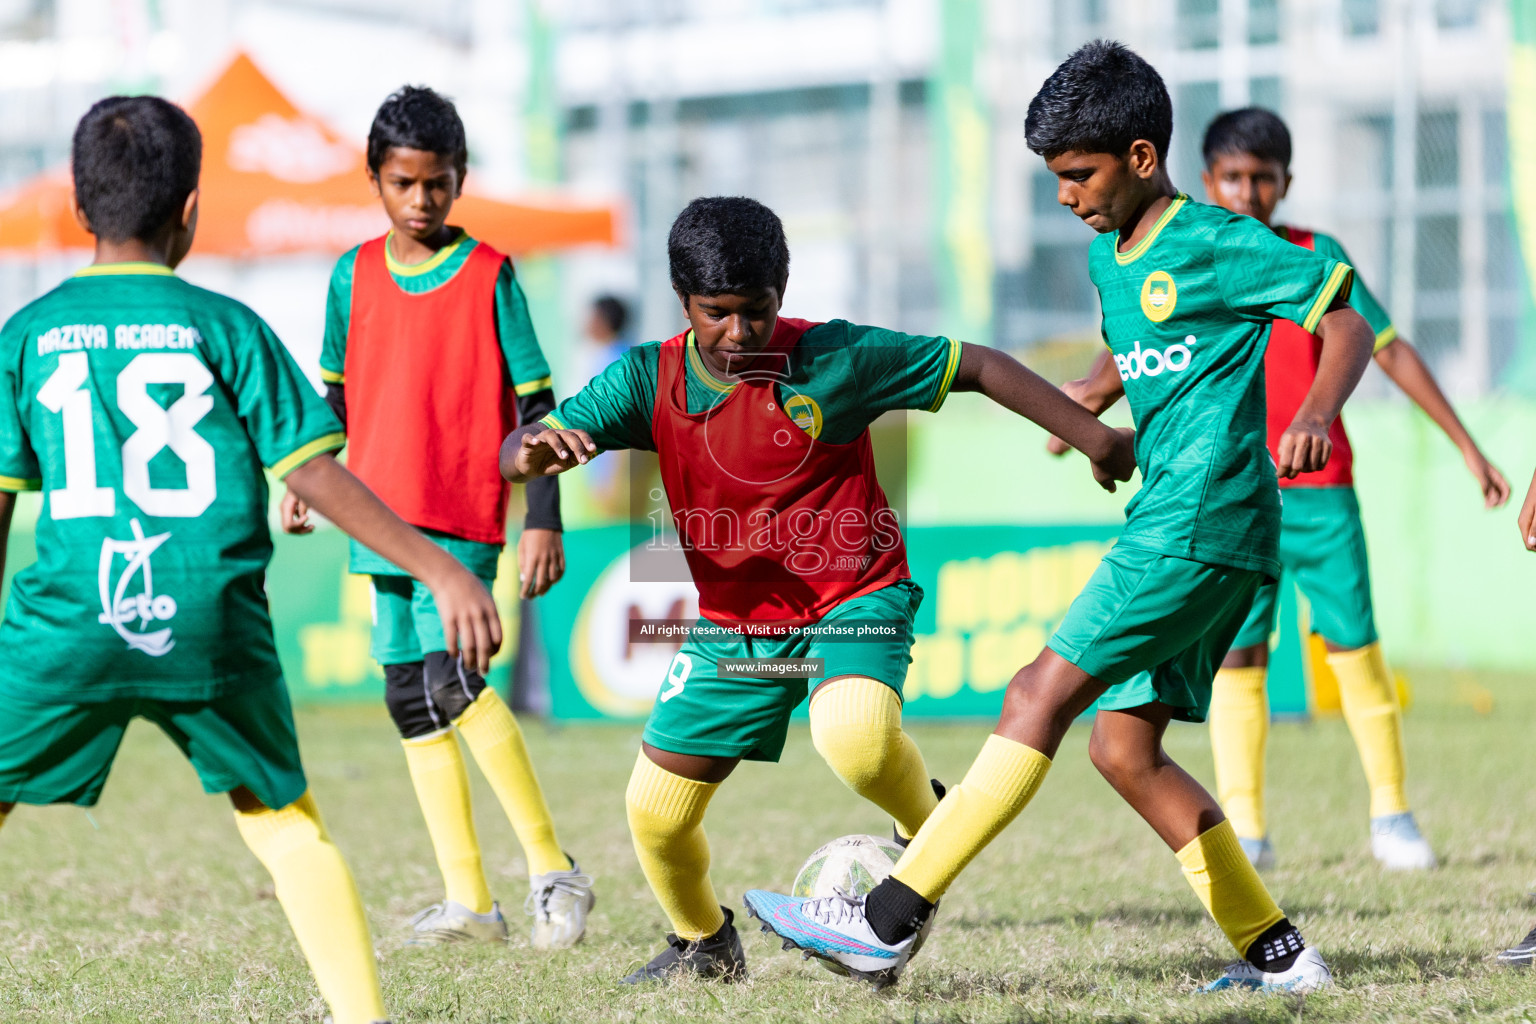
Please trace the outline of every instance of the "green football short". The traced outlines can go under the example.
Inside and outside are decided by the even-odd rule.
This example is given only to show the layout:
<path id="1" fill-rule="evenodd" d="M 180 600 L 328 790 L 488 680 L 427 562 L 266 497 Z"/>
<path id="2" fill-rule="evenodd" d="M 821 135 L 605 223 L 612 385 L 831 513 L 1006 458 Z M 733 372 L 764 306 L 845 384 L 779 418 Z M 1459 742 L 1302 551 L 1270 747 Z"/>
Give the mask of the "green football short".
<path id="1" fill-rule="evenodd" d="M 900 697 L 910 663 L 915 617 L 924 593 L 912 580 L 903 580 L 837 606 L 816 624 L 826 637 L 805 630 L 774 638 L 746 638 L 733 633 L 725 640 L 690 637 L 674 656 L 644 731 L 643 740 L 654 748 L 682 754 L 713 757 L 743 757 L 749 760 L 778 761 L 785 744 L 791 713 L 807 696 L 814 681 L 849 676 L 870 677 L 891 687 Z M 721 677 L 718 666 L 721 659 L 823 659 L 823 673 L 817 677 L 785 679 Z M 878 623 L 881 635 L 873 639 L 848 639 L 829 636 L 838 623 Z M 701 618 L 697 626 L 708 629 L 710 624 Z"/>
<path id="2" fill-rule="evenodd" d="M 307 789 L 286 685 L 280 677 L 265 685 L 245 687 L 232 694 L 210 700 L 182 702 L 123 697 L 99 703 L 40 704 L 0 695 L 0 802 L 95 805 L 107 779 L 126 728 L 134 717 L 143 717 L 160 727 L 191 761 L 207 793 L 222 793 L 244 786 L 269 808 L 283 808 L 299 798 Z"/>
<path id="3" fill-rule="evenodd" d="M 1121 543 L 1109 550 L 1047 644 L 1050 649 L 1082 670 L 1111 686 L 1096 704 L 1102 710 L 1120 710 L 1159 702 L 1173 708 L 1176 719 L 1194 722 L 1206 720 L 1213 679 L 1249 609 L 1256 590 L 1267 578 L 1262 572 L 1209 564 L 1148 551 Z"/>
<path id="4" fill-rule="evenodd" d="M 371 640 L 371 654 L 381 666 L 421 661 L 426 653 L 444 651 L 446 644 L 442 622 L 430 589 L 410 576 L 372 574 L 373 624 Z M 494 575 L 488 578 L 482 575 L 481 579 L 489 591 L 494 585 Z"/>
<path id="5" fill-rule="evenodd" d="M 1378 640 L 1374 619 L 1365 539 L 1357 497 L 1352 486 L 1291 488 L 1282 491 L 1283 506 L 1279 556 L 1283 571 L 1292 576 L 1311 605 L 1311 630 L 1344 649 L 1362 648 Z M 1239 648 L 1267 643 L 1275 625 L 1280 585 L 1271 583 L 1260 588 L 1249 615 L 1234 643 Z"/>

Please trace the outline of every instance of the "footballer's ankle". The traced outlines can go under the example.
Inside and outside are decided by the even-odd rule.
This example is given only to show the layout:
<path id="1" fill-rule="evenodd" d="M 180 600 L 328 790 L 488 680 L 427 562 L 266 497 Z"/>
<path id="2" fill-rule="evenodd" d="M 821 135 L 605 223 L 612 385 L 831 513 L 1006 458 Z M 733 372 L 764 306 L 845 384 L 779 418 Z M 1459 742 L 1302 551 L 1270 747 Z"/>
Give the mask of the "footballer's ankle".
<path id="1" fill-rule="evenodd" d="M 1290 969 L 1306 946 L 1300 932 L 1285 918 L 1269 927 L 1252 942 L 1243 957 L 1256 968 L 1271 974 L 1280 973 Z"/>
<path id="2" fill-rule="evenodd" d="M 865 899 L 865 915 L 875 935 L 887 945 L 896 945 L 917 933 L 932 913 L 935 905 L 913 889 L 894 877 L 889 877 L 873 888 Z"/>

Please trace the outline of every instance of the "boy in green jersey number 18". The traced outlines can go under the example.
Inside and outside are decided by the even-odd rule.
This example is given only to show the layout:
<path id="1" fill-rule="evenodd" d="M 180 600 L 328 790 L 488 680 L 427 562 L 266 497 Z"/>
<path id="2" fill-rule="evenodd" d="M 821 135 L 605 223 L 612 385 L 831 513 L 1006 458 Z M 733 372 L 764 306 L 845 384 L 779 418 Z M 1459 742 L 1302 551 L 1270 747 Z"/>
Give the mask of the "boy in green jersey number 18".
<path id="1" fill-rule="evenodd" d="M 443 615 L 448 648 L 484 670 L 501 640 L 499 616 L 487 590 L 463 565 L 401 520 L 331 456 L 344 442 L 339 424 L 265 323 L 238 302 L 187 284 L 172 272 L 191 247 L 197 218 L 201 136 L 189 116 L 163 99 L 117 97 L 96 103 L 76 128 L 72 153 L 77 219 L 97 238 L 94 264 L 12 316 L 0 332 L 0 538 L 8 530 L 17 490 L 42 489 L 35 564 L 17 574 L 0 629 L 0 822 L 16 803 L 96 803 L 129 720 L 141 716 L 157 724 L 188 756 L 207 791 L 229 793 L 241 836 L 272 875 L 277 895 L 337 1024 L 365 1024 L 386 1018 L 368 926 L 350 871 L 329 838 L 307 786 L 269 618 L 264 579 L 271 552 L 265 467 L 338 526 L 428 583 Z"/>
<path id="2" fill-rule="evenodd" d="M 1332 427 L 1333 453 L 1325 470 L 1284 481 L 1280 561 L 1310 601 L 1312 630 L 1326 642 L 1328 663 L 1337 677 L 1343 714 L 1357 746 L 1369 787 L 1371 848 L 1379 863 L 1391 869 L 1426 869 L 1437 863 L 1411 812 L 1405 788 L 1406 761 L 1397 688 L 1383 658 L 1374 621 L 1365 539 L 1352 477 L 1352 453 L 1341 419 Z M 1274 582 L 1263 586 L 1214 683 L 1210 722 L 1218 795 L 1250 859 L 1260 868 L 1274 861 L 1264 810 L 1264 755 L 1268 726 L 1266 674 L 1279 588 Z M 1203 144 L 1205 189 L 1212 203 L 1254 218 L 1289 241 L 1348 263 L 1343 247 L 1329 235 L 1273 223 L 1274 212 L 1290 185 L 1291 136 L 1283 121 L 1269 110 L 1251 108 L 1224 113 L 1208 126 Z M 1419 355 L 1399 334 L 1363 281 L 1356 280 L 1350 302 L 1376 332 L 1375 362 L 1433 420 L 1459 449 L 1487 507 L 1496 508 L 1509 499 L 1509 485 L 1475 443 Z M 1293 413 L 1315 374 L 1316 339 L 1291 322 L 1275 323 L 1265 364 L 1271 445 L 1282 422 Z"/>
<path id="3" fill-rule="evenodd" d="M 1215 672 L 1260 586 L 1277 574 L 1280 503 L 1274 464 L 1266 450 L 1262 360 L 1271 319 L 1293 318 L 1324 339 L 1318 377 L 1280 446 L 1279 472 L 1287 476 L 1321 467 L 1329 455 L 1328 429 L 1371 356 L 1372 331 L 1346 303 L 1352 268 L 1284 242 L 1255 221 L 1192 202 L 1172 186 L 1164 163 L 1172 129 L 1171 100 L 1157 71 L 1121 44 L 1099 41 L 1083 46 L 1052 74 L 1029 106 L 1025 136 L 1058 180 L 1058 200 L 1100 233 L 1090 247 L 1090 272 L 1101 298 L 1104 336 L 1133 413 L 1142 486 L 1128 505 L 1122 537 L 1075 600 L 1043 653 L 1010 681 L 1000 722 L 969 772 L 926 821 L 890 877 L 866 897 L 801 900 L 758 890 L 747 893 L 748 906 L 768 927 L 807 952 L 864 972 L 900 972 L 936 903 L 973 857 L 1013 820 L 1036 792 L 1071 721 L 1098 701 L 1089 755 L 1106 779 L 1176 853 L 1185 877 L 1243 959 L 1211 986 L 1309 991 L 1330 984 L 1329 970 L 1268 894 L 1215 800 L 1167 756 L 1161 741 L 1170 720 L 1204 721 Z"/>

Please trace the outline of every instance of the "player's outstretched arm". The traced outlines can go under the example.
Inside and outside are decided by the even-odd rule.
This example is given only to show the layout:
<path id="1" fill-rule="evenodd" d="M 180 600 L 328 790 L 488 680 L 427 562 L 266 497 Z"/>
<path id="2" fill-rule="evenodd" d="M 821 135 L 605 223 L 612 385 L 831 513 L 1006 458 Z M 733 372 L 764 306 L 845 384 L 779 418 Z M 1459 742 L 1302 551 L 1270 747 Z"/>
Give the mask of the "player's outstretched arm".
<path id="1" fill-rule="evenodd" d="M 1502 507 L 1510 497 L 1511 489 L 1503 474 L 1489 461 L 1466 429 L 1429 369 L 1413 346 L 1399 337 L 1376 352 L 1374 359 L 1391 380 L 1434 421 L 1457 447 L 1483 494 L 1486 508 Z"/>
<path id="2" fill-rule="evenodd" d="M 550 428 L 540 423 L 532 423 L 514 430 L 504 441 L 500 451 L 500 470 L 505 479 L 513 483 L 525 483 L 531 479 L 558 474 L 590 461 L 599 451 L 590 435 L 583 430 Z"/>
<path id="3" fill-rule="evenodd" d="M 1316 332 L 1323 345 L 1315 378 L 1291 424 L 1281 436 L 1278 447 L 1277 471 L 1281 477 L 1292 478 L 1301 473 L 1320 470 L 1327 464 L 1332 447 L 1328 432 L 1346 400 L 1356 387 L 1370 359 L 1375 342 L 1374 333 L 1362 316 L 1342 298 L 1335 298 L 1320 322 Z"/>
<path id="4" fill-rule="evenodd" d="M 1100 416 L 1117 402 L 1124 394 L 1124 385 L 1110 353 L 1106 348 L 1098 357 L 1086 377 L 1063 383 L 1061 390 L 1096 416 Z M 1047 441 L 1047 452 L 1059 456 L 1070 450 L 1070 445 L 1053 435 Z"/>
<path id="5" fill-rule="evenodd" d="M 444 629 L 447 654 L 464 657 L 464 662 L 484 675 L 502 640 L 499 612 L 484 585 L 453 557 L 395 514 L 364 484 L 328 454 L 315 457 L 287 475 L 286 480 L 291 492 L 347 533 L 426 585 L 435 599 Z"/>
<path id="6" fill-rule="evenodd" d="M 1095 415 L 1006 353 L 988 347 L 966 343 L 962 345 L 962 352 L 952 390 L 980 392 L 1000 405 L 1034 422 L 1089 457 L 1092 463 L 1095 478 L 1106 490 L 1115 491 L 1115 481 L 1128 481 L 1136 467 L 1131 432 L 1115 430 L 1099 422 Z"/>

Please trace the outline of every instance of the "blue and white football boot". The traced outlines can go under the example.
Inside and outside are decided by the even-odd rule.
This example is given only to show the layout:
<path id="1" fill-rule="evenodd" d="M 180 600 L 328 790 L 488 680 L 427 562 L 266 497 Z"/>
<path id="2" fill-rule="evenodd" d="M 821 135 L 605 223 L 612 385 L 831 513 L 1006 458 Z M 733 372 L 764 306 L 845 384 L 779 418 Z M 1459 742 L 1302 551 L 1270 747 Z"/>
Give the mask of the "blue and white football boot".
<path id="1" fill-rule="evenodd" d="M 1223 976 L 1205 987 L 1204 992 L 1214 992 L 1232 989 L 1243 989 L 1274 993 L 1306 994 L 1330 987 L 1332 983 L 1331 973 L 1317 949 L 1309 947 L 1302 951 L 1290 968 L 1284 972 L 1269 973 L 1261 970 L 1245 960 L 1230 965 Z"/>
<path id="2" fill-rule="evenodd" d="M 745 905 L 750 915 L 761 920 L 763 930 L 779 936 L 786 950 L 798 948 L 806 959 L 816 958 L 846 970 L 851 975 L 871 983 L 877 990 L 895 984 L 911 955 L 917 933 L 892 946 L 885 943 L 876 936 L 865 915 L 864 898 L 839 894 L 822 898 L 801 898 L 760 890 L 749 890 L 745 895 Z"/>

